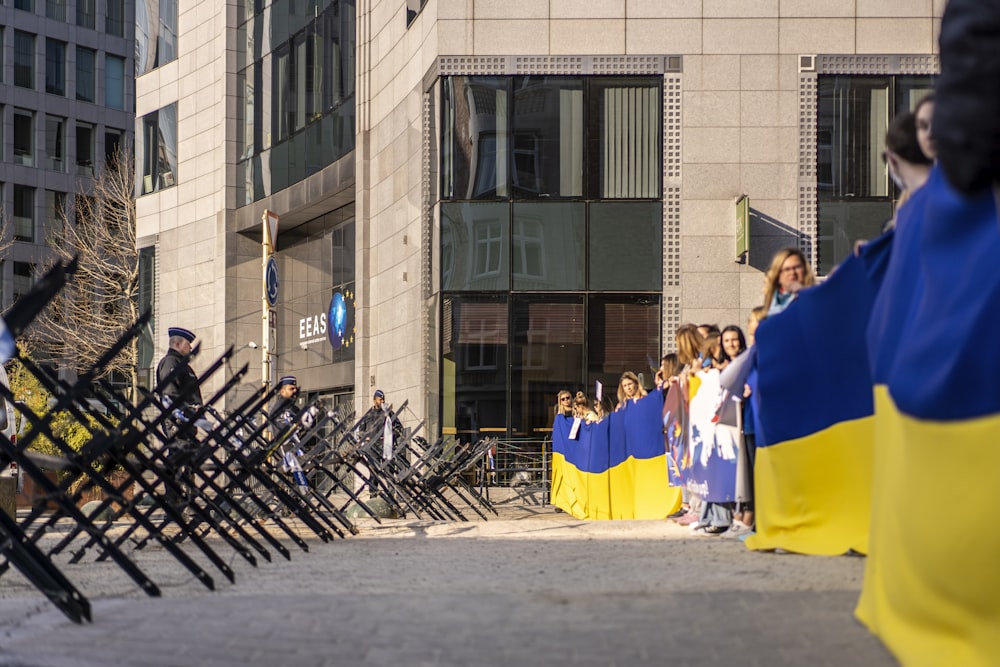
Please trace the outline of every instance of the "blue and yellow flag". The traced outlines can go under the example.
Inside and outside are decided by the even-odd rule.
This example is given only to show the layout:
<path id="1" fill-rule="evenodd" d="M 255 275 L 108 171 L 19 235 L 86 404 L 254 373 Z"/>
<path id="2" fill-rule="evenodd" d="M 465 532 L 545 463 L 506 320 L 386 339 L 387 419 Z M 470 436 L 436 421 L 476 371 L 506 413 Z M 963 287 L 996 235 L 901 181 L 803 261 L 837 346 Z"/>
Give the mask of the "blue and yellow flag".
<path id="1" fill-rule="evenodd" d="M 873 405 L 865 333 L 875 295 L 884 271 L 891 240 L 883 237 L 867 245 L 860 256 L 849 257 L 823 284 L 803 291 L 788 309 L 763 321 L 756 334 L 758 380 L 756 390 L 758 402 L 756 438 L 757 450 L 754 472 L 756 533 L 746 540 L 748 548 L 762 550 L 779 548 L 799 553 L 823 555 L 841 554 L 850 550 L 867 553 L 873 449 Z"/>
<path id="2" fill-rule="evenodd" d="M 1000 532 L 994 529 L 1000 496 L 1000 347 L 992 337 L 1000 330 L 1000 220 L 994 195 L 987 191 L 974 198 L 965 198 L 950 187 L 937 167 L 924 187 L 900 210 L 892 257 L 868 332 L 874 377 L 877 448 L 871 527 L 871 549 L 866 565 L 864 588 L 855 614 L 906 665 L 1000 665 Z"/>
<path id="3" fill-rule="evenodd" d="M 662 428 L 663 395 L 659 392 L 653 392 L 597 423 L 591 424 L 581 423 L 573 440 L 569 437 L 573 429 L 573 419 L 558 415 L 553 425 L 553 450 L 551 503 L 579 519 L 662 519 L 680 508 L 681 497 L 679 488 L 668 487 L 666 453 Z"/>

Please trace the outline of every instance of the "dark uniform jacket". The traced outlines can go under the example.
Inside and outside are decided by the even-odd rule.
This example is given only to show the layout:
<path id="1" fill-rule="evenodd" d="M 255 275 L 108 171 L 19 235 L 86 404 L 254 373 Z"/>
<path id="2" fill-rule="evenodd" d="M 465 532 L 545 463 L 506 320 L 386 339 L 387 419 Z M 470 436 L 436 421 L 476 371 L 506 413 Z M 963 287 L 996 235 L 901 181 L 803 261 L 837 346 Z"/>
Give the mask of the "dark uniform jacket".
<path id="1" fill-rule="evenodd" d="M 180 408 L 190 408 L 202 405 L 202 398 L 197 377 L 189 365 L 186 357 L 171 347 L 158 364 L 156 377 L 158 386 L 179 367 L 183 367 L 176 377 L 169 383 L 161 387 L 161 395 L 170 399 L 173 406 Z"/>

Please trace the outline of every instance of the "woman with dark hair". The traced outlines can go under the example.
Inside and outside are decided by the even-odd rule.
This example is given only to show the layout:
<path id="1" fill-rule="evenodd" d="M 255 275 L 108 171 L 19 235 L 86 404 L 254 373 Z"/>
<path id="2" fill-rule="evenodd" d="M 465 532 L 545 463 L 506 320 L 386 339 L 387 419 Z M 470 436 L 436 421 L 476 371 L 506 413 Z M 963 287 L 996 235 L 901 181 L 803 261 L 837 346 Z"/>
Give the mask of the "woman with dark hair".
<path id="1" fill-rule="evenodd" d="M 746 340 L 742 330 L 736 325 L 729 325 L 722 330 L 721 337 L 721 343 L 722 351 L 730 361 L 747 349 Z"/>
<path id="2" fill-rule="evenodd" d="M 897 204 L 897 209 L 918 189 L 928 180 L 933 161 L 924 154 L 919 141 L 915 113 L 905 112 L 895 116 L 886 133 L 886 149 L 884 156 L 890 176 L 902 193 Z M 894 224 L 894 217 L 890 224 Z"/>
<path id="3" fill-rule="evenodd" d="M 932 123 L 934 111 L 934 94 L 930 93 L 919 100 L 914 109 L 916 136 L 920 149 L 926 158 L 932 161 L 937 160 L 937 149 L 932 130 Z"/>

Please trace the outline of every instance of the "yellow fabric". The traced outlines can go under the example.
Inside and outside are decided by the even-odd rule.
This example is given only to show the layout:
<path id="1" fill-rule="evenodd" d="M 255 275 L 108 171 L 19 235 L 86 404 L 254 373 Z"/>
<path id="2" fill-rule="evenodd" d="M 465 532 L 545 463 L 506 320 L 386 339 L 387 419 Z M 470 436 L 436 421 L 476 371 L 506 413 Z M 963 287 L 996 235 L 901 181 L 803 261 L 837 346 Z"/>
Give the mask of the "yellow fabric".
<path id="1" fill-rule="evenodd" d="M 566 461 L 562 454 L 554 453 L 552 463 L 552 478 L 550 502 L 578 519 L 587 520 L 630 519 L 661 519 L 678 510 L 681 505 L 681 489 L 667 486 L 666 456 L 640 460 L 630 458 L 617 466 L 601 473 L 589 473 L 581 471 Z"/>
<path id="2" fill-rule="evenodd" d="M 960 422 L 936 422 L 920 420 L 900 414 L 884 386 L 875 387 L 876 431 L 879 447 L 875 463 L 876 485 L 873 500 L 870 555 L 867 559 L 863 591 L 855 615 L 908 667 L 952 666 L 971 667 L 1000 665 L 1000 535 L 994 523 L 1000 503 L 1000 415 Z"/>
<path id="3" fill-rule="evenodd" d="M 746 540 L 747 547 L 756 550 L 782 549 L 803 554 L 826 555 L 842 554 L 852 549 L 861 553 L 868 553 L 869 523 L 871 498 L 874 416 L 837 424 L 813 434 L 757 450 L 754 471 L 756 533 Z"/>

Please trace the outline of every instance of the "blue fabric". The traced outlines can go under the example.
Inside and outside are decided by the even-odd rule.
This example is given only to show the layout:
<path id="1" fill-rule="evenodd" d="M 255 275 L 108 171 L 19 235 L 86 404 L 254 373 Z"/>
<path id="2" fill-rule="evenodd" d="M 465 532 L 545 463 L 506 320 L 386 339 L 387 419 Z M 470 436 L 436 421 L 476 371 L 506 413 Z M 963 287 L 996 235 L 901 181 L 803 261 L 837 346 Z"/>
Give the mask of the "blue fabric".
<path id="1" fill-rule="evenodd" d="M 553 451 L 562 454 L 568 462 L 581 471 L 592 473 L 601 473 L 622 463 L 630 457 L 638 459 L 650 459 L 665 455 L 661 417 L 664 395 L 656 390 L 634 403 L 627 403 L 622 410 L 614 412 L 600 422 L 591 424 L 581 423 L 577 439 L 570 441 L 569 436 L 574 419 L 560 415 L 556 416 L 553 425 Z"/>
<path id="2" fill-rule="evenodd" d="M 899 222 L 898 241 L 886 277 L 886 292 L 878 327 L 869 327 L 868 340 L 879 343 L 876 380 L 885 382 L 897 407 L 905 414 L 937 421 L 962 420 L 1000 413 L 1000 347 L 993 338 L 1000 332 L 1000 223 L 994 194 L 987 190 L 966 199 L 949 185 L 939 168 L 935 167 L 927 183 L 918 192 L 926 197 Z"/>
<path id="3" fill-rule="evenodd" d="M 755 430 L 757 447 L 764 447 L 806 436 L 839 423 L 872 415 L 874 410 L 865 333 L 885 265 L 884 254 L 891 251 L 891 243 L 880 238 L 859 257 L 853 255 L 847 258 L 824 283 L 800 292 L 798 298 L 780 315 L 767 317 L 759 326 L 755 338 L 758 355 L 758 425 Z"/>

